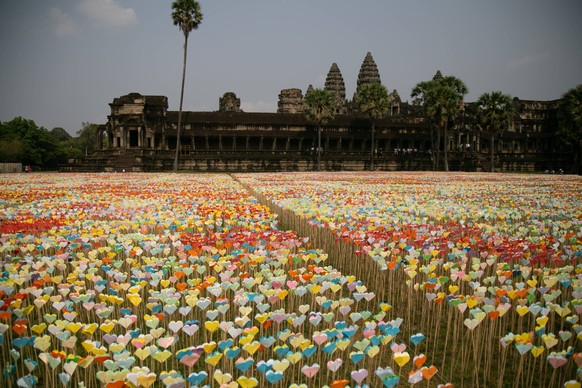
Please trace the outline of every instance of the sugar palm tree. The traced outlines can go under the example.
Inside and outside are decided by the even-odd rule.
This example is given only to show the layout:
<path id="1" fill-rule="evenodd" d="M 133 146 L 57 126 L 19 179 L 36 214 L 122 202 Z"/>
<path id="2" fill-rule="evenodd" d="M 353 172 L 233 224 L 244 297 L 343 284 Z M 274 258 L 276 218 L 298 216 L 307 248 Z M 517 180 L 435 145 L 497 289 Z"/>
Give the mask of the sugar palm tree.
<path id="1" fill-rule="evenodd" d="M 490 154 L 491 172 L 495 172 L 495 167 L 494 163 L 495 157 L 494 145 L 495 139 L 501 136 L 505 130 L 510 126 L 514 111 L 514 106 L 511 96 L 498 91 L 492 91 L 494 92 L 482 94 L 477 101 L 477 119 L 480 127 L 488 132 L 490 136 Z"/>
<path id="2" fill-rule="evenodd" d="M 566 141 L 573 143 L 576 148 L 576 154 L 575 169 L 578 174 L 582 174 L 582 84 L 569 90 L 563 94 L 559 103 L 560 125 L 561 129 L 560 132 Z"/>
<path id="3" fill-rule="evenodd" d="M 422 105 L 426 115 L 430 121 L 436 123 L 438 131 L 436 149 L 438 153 L 440 149 L 440 137 L 442 129 L 444 141 L 444 169 L 448 172 L 448 130 L 451 122 L 454 122 L 460 111 L 463 105 L 463 98 L 468 93 L 468 89 L 463 81 L 453 76 L 442 76 L 439 71 L 432 80 L 418 83 L 412 90 L 411 96 L 413 99 L 413 103 Z M 438 155 L 435 163 L 438 168 Z"/>
<path id="4" fill-rule="evenodd" d="M 316 124 L 318 135 L 317 158 L 317 170 L 321 171 L 321 155 L 322 151 L 321 144 L 321 126 L 331 120 L 335 117 L 335 99 L 332 93 L 323 89 L 313 89 L 304 97 L 303 108 L 306 119 L 313 122 Z"/>
<path id="5" fill-rule="evenodd" d="M 388 112 L 390 102 L 390 98 L 387 89 L 381 84 L 374 83 L 372 84 L 366 84 L 361 87 L 359 92 L 356 97 L 356 103 L 361 113 L 365 114 L 371 121 L 371 155 L 370 170 L 374 170 L 374 152 L 375 150 L 374 143 L 375 121 L 386 116 Z"/>
<path id="6" fill-rule="evenodd" d="M 200 4 L 195 0 L 175 0 L 172 4 L 172 13 L 171 15 L 174 25 L 178 26 L 184 35 L 183 56 L 183 68 L 182 75 L 180 99 L 177 134 L 176 149 L 174 164 L 174 171 L 177 171 L 178 165 L 178 160 L 180 148 L 180 142 L 182 118 L 182 113 L 184 89 L 186 72 L 187 53 L 188 45 L 188 40 L 190 32 L 198 28 L 202 21 L 203 15 L 201 12 Z"/>

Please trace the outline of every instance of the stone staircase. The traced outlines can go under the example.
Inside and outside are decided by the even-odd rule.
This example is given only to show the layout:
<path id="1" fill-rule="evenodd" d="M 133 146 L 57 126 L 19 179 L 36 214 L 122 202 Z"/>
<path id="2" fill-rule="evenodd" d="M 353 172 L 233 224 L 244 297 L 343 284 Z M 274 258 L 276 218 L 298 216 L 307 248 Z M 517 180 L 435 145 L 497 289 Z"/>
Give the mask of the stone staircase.
<path id="1" fill-rule="evenodd" d="M 73 160 L 61 168 L 62 171 L 87 172 L 137 172 L 144 171 L 144 167 L 142 150 L 137 150 L 128 149 L 124 150 L 103 150 L 97 151 L 92 154 L 79 159 Z"/>

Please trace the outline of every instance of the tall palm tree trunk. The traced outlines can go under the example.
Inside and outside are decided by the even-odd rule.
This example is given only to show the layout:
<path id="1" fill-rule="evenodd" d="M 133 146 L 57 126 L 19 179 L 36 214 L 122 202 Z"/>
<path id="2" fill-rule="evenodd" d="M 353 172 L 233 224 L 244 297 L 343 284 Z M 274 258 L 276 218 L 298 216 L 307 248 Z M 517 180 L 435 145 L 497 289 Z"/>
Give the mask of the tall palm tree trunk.
<path id="1" fill-rule="evenodd" d="M 177 130 L 176 149 L 173 169 L 177 172 L 178 166 L 178 161 L 180 149 L 181 126 L 182 122 L 182 115 L 183 101 L 185 81 L 186 71 L 187 54 L 188 42 L 188 35 L 185 35 L 184 45 L 183 50 L 184 53 L 183 58 L 183 68 L 181 86 L 181 90 L 179 107 L 178 124 Z"/>
<path id="2" fill-rule="evenodd" d="M 317 171 L 321 171 L 321 127 L 319 124 L 317 127 L 318 136 L 317 155 Z"/>
<path id="3" fill-rule="evenodd" d="M 374 153 L 375 149 L 374 144 L 374 139 L 375 125 L 374 120 L 372 120 L 371 135 L 371 157 L 370 170 L 373 171 L 374 169 Z"/>
<path id="4" fill-rule="evenodd" d="M 444 169 L 447 173 L 449 171 L 448 160 L 448 145 L 449 141 L 448 136 L 448 119 L 444 124 Z"/>
<path id="5" fill-rule="evenodd" d="M 494 141 L 494 135 L 492 132 L 490 139 L 490 152 L 491 168 L 491 172 L 495 172 L 495 160 Z"/>
<path id="6" fill-rule="evenodd" d="M 433 171 L 436 171 L 437 167 L 436 162 L 436 148 L 434 132 L 434 128 L 432 124 L 432 120 L 429 118 L 430 137 L 431 141 L 431 148 L 432 156 L 431 154 L 432 159 Z"/>
<path id="7" fill-rule="evenodd" d="M 435 160 L 435 170 L 439 171 L 440 165 L 440 157 L 441 151 L 440 147 L 441 143 L 441 131 L 440 126 L 437 126 L 436 137 L 436 141 Z"/>
<path id="8" fill-rule="evenodd" d="M 578 145 L 574 163 L 574 173 L 580 175 L 582 175 L 582 139 L 578 140 Z"/>

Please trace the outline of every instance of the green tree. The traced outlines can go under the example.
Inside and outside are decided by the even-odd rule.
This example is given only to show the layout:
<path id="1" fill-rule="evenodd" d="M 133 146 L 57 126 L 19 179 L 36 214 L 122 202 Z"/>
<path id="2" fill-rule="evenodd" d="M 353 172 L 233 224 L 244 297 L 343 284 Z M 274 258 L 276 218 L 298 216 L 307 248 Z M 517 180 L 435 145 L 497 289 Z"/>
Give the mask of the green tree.
<path id="1" fill-rule="evenodd" d="M 71 139 L 72 137 L 66 130 L 61 127 L 54 127 L 50 132 L 54 139 L 60 142 L 65 142 Z"/>
<path id="2" fill-rule="evenodd" d="M 374 170 L 374 157 L 375 149 L 374 140 L 375 124 L 376 120 L 385 117 L 388 113 L 390 103 L 390 99 L 388 91 L 383 85 L 374 83 L 375 84 L 366 84 L 361 87 L 356 99 L 356 103 L 360 111 L 370 119 L 371 123 L 371 143 L 370 170 Z"/>
<path id="3" fill-rule="evenodd" d="M 498 91 L 494 91 L 490 93 L 485 93 L 480 96 L 476 103 L 477 107 L 476 115 L 480 128 L 488 133 L 490 137 L 490 154 L 491 172 L 495 172 L 495 153 L 494 148 L 495 138 L 499 138 L 503 133 L 511 124 L 514 111 L 514 106 L 511 96 Z"/>
<path id="4" fill-rule="evenodd" d="M 17 163 L 22 161 L 24 153 L 23 148 L 23 144 L 19 139 L 11 138 L 0 138 L 0 162 L 9 163 Z"/>
<path id="5" fill-rule="evenodd" d="M 444 169 L 448 172 L 448 130 L 451 124 L 457 117 L 463 105 L 463 98 L 468 93 L 468 89 L 463 81 L 453 76 L 442 76 L 439 71 L 432 80 L 418 83 L 412 90 L 411 96 L 415 104 L 422 105 L 426 115 L 429 119 L 432 126 L 434 122 L 437 126 L 437 136 L 435 162 L 435 168 L 438 168 L 438 154 L 440 151 L 440 146 L 441 130 L 444 140 Z"/>
<path id="6" fill-rule="evenodd" d="M 10 121 L 6 122 L 0 124 L 0 142 L 2 145 L 0 148 L 1 160 L 9 162 L 19 162 L 25 165 L 31 165 L 37 168 L 48 169 L 55 169 L 67 159 L 62 144 L 54 134 L 42 127 L 38 127 L 34 121 L 20 117 L 16 117 Z"/>
<path id="7" fill-rule="evenodd" d="M 203 15 L 201 12 L 200 4 L 195 0 L 175 0 L 172 4 L 172 13 L 171 15 L 174 25 L 178 26 L 184 35 L 183 56 L 183 66 L 180 99 L 177 134 L 176 149 L 174 164 L 174 171 L 177 171 L 178 165 L 178 160 L 180 148 L 180 142 L 182 118 L 182 113 L 184 89 L 186 72 L 187 53 L 188 45 L 188 40 L 190 32 L 198 28 L 202 21 Z"/>
<path id="8" fill-rule="evenodd" d="M 322 151 L 321 142 L 321 126 L 331 120 L 335 117 L 335 99 L 332 93 L 323 89 L 313 89 L 304 97 L 303 107 L 304 113 L 308 121 L 312 121 L 316 124 L 318 136 L 317 155 L 317 170 L 321 171 L 321 155 Z"/>
<path id="9" fill-rule="evenodd" d="M 94 152 L 96 148 L 97 144 L 98 128 L 98 124 L 86 122 L 83 122 L 81 129 L 77 131 L 76 146 L 81 152 L 81 154 L 86 156 Z"/>
<path id="10" fill-rule="evenodd" d="M 564 93 L 559 103 L 560 133 L 564 140 L 573 144 L 576 150 L 575 169 L 578 174 L 582 174 L 582 83 Z"/>

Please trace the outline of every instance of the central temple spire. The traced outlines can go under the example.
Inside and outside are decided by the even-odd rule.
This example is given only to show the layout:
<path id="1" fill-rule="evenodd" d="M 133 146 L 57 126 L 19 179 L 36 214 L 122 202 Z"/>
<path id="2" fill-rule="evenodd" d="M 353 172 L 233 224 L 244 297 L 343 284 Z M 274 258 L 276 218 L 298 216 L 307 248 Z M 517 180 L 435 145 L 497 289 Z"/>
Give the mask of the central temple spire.
<path id="1" fill-rule="evenodd" d="M 381 84 L 380 76 L 378 70 L 377 66 L 370 52 L 368 52 L 361 66 L 358 77 L 357 84 L 356 94 L 358 94 L 362 86 L 366 84 Z"/>
<path id="2" fill-rule="evenodd" d="M 336 113 L 341 114 L 347 114 L 346 105 L 346 94 L 345 85 L 342 74 L 337 64 L 333 63 L 327 75 L 325 83 L 324 89 L 331 92 L 334 96 L 335 105 L 336 109 Z"/>

